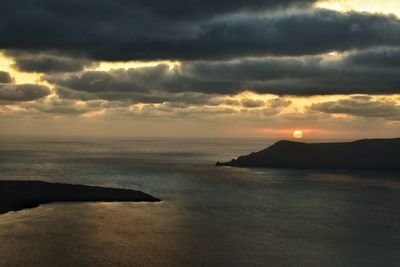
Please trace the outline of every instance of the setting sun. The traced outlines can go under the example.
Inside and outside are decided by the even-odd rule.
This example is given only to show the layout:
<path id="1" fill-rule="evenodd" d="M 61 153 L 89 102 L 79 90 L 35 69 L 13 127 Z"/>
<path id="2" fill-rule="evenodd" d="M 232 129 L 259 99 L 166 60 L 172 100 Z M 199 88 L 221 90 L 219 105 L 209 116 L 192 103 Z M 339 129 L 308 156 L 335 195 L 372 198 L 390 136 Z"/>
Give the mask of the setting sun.
<path id="1" fill-rule="evenodd" d="M 299 139 L 303 138 L 304 134 L 303 135 L 303 131 L 299 130 L 297 130 L 293 132 L 293 137 L 297 139 Z"/>

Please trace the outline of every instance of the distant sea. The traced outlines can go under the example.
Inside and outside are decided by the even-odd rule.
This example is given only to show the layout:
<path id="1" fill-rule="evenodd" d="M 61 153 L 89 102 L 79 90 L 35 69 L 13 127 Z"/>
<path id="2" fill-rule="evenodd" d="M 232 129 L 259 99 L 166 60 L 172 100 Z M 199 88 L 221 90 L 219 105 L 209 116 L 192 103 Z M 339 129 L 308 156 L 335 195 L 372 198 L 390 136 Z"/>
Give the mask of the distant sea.
<path id="1" fill-rule="evenodd" d="M 222 161 L 265 148 L 275 140 L 172 139 L 8 138 L 0 138 L 0 179 L 25 180 L 37 180 L 130 188 L 143 191 L 162 199 L 161 203 L 52 203 L 36 208 L 0 215 L 0 266 L 41 266 L 233 266 L 320 267 L 373 266 L 400 267 L 400 178 L 398 173 L 355 171 L 257 169 L 214 167 L 216 161 Z"/>

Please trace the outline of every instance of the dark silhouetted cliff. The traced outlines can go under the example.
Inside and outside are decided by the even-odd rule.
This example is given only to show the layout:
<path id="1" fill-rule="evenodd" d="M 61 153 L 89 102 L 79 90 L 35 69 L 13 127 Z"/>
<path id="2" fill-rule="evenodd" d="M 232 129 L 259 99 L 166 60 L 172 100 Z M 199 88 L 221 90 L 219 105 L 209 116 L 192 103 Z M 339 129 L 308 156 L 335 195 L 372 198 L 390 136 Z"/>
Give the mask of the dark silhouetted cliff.
<path id="1" fill-rule="evenodd" d="M 155 202 L 160 200 L 142 192 L 133 190 L 108 188 L 91 186 L 51 183 L 36 181 L 0 181 L 0 214 L 10 211 L 14 211 L 26 208 L 31 208 L 36 207 L 41 204 L 58 201 L 79 202 L 87 201 L 116 202 L 131 202 L 146 201 Z"/>
<path id="2" fill-rule="evenodd" d="M 323 168 L 346 169 L 400 169 L 400 138 L 394 139 L 367 139 L 344 143 L 305 143 L 289 141 L 280 141 L 264 150 L 244 156 L 242 156 L 229 162 L 223 163 L 217 162 L 217 166 L 257 167 L 276 168 Z"/>

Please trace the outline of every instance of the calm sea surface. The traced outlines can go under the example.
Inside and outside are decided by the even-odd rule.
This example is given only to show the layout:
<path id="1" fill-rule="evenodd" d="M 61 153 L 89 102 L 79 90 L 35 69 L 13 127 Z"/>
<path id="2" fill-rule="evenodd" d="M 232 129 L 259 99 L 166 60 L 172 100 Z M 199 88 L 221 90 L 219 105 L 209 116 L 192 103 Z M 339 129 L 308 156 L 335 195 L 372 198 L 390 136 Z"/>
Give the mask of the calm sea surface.
<path id="1" fill-rule="evenodd" d="M 377 172 L 323 171 L 229 168 L 213 166 L 217 160 L 229 160 L 234 157 L 264 148 L 273 142 L 232 140 L 124 139 L 23 139 L 1 138 L 0 143 L 0 179 L 53 181 L 130 188 L 146 192 L 162 199 L 161 203 L 54 203 L 27 210 L 0 215 L 0 267 L 63 266 L 289 266 L 303 267 L 323 266 L 386 266 L 400 266 L 400 178 L 398 174 Z"/>

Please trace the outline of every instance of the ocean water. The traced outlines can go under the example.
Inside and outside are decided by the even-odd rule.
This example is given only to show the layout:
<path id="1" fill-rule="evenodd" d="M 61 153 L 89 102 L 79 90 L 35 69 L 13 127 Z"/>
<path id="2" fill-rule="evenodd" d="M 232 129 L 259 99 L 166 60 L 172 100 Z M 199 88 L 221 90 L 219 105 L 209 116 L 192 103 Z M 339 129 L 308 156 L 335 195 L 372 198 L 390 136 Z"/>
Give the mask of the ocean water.
<path id="1" fill-rule="evenodd" d="M 52 203 L 35 208 L 0 215 L 0 267 L 19 266 L 257 266 L 300 267 L 327 266 L 386 266 L 400 266 L 400 177 L 395 173 L 348 171 L 257 169 L 214 167 L 216 160 L 223 161 L 267 147 L 273 141 L 257 140 L 131 139 L 25 138 L 0 138 L 0 179 L 37 180 L 130 188 L 146 192 L 162 199 L 161 203 Z"/>

